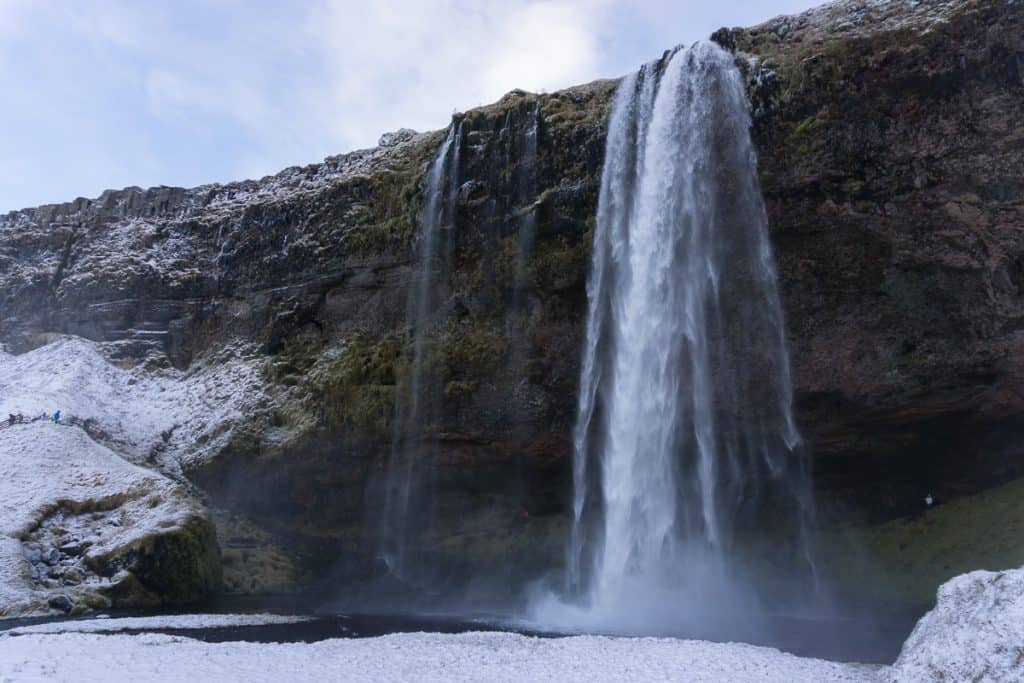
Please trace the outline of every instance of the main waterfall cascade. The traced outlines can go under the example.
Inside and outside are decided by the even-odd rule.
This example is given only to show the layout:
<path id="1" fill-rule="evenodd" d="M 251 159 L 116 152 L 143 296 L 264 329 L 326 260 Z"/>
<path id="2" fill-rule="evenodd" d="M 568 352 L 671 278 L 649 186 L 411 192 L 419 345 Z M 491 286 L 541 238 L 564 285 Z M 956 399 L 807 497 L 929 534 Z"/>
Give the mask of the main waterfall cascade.
<path id="1" fill-rule="evenodd" d="M 770 528 L 792 539 L 773 550 L 794 560 L 781 573 L 811 577 L 805 540 L 810 491 L 791 408 L 792 394 L 780 303 L 750 133 L 750 121 L 743 80 L 732 56 L 711 42 L 701 42 L 646 65 L 619 85 L 609 125 L 588 291 L 589 306 L 575 433 L 573 524 L 562 599 L 541 600 L 535 607 L 535 620 L 580 629 L 659 633 L 681 628 L 712 628 L 749 620 L 758 612 L 760 580 L 771 572 L 753 568 L 748 550 Z"/>
<path id="2" fill-rule="evenodd" d="M 436 446 L 421 438 L 424 426 L 434 418 L 439 402 L 424 384 L 426 341 L 436 301 L 434 293 L 440 267 L 442 274 L 447 266 L 451 246 L 450 231 L 454 224 L 462 132 L 462 121 L 453 121 L 425 179 L 424 204 L 420 218 L 420 234 L 418 245 L 419 264 L 409 294 L 406 317 L 412 337 L 412 350 L 407 389 L 396 393 L 395 426 L 384 486 L 384 507 L 379 528 L 379 555 L 394 576 L 415 583 L 419 577 L 411 575 L 411 569 L 424 570 L 422 563 L 412 562 L 417 537 L 430 528 L 433 488 L 429 482 Z"/>

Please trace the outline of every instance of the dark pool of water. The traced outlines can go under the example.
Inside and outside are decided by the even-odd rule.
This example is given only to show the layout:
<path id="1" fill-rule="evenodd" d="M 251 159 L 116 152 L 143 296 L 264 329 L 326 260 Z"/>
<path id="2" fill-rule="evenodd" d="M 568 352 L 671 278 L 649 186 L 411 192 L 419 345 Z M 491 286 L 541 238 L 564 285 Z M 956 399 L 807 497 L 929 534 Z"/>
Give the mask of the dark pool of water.
<path id="1" fill-rule="evenodd" d="M 333 638 L 362 638 L 410 632 L 460 633 L 472 631 L 505 631 L 541 637 L 562 637 L 573 634 L 545 632 L 510 626 L 499 617 L 484 615 L 469 618 L 441 615 L 362 614 L 322 614 L 309 604 L 288 597 L 279 599 L 222 599 L 204 608 L 187 611 L 120 610 L 104 613 L 111 618 L 200 613 L 271 613 L 308 616 L 309 620 L 297 623 L 201 628 L 149 628 L 117 631 L 124 634 L 155 633 L 183 636 L 211 643 L 232 641 L 306 643 Z M 914 625 L 913 618 L 859 619 L 833 619 L 786 617 L 771 618 L 767 635 L 757 638 L 746 638 L 745 642 L 777 648 L 795 655 L 839 661 L 888 664 L 893 662 Z M 70 620 L 69 618 L 36 618 L 0 620 L 0 632 L 16 627 Z M 731 639 L 707 634 L 691 634 L 702 639 L 724 641 Z M 76 619 L 96 618 L 92 615 Z"/>

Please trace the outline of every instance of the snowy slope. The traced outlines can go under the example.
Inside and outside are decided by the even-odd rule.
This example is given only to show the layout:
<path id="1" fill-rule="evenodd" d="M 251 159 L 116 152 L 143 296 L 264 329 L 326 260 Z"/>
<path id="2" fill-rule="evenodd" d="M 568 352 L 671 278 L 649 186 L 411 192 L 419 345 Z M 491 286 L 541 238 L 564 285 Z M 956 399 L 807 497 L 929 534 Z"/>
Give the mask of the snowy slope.
<path id="1" fill-rule="evenodd" d="M 553 640 L 505 633 L 432 634 L 412 633 L 365 639 L 335 639 L 310 644 L 206 643 L 185 638 L 152 634 L 134 636 L 85 634 L 0 636 L 0 680 L 109 681 L 113 680 L 214 681 L 499 681 L 563 682 L 626 681 L 750 682 L 821 683 L 828 681 L 878 681 L 879 667 L 837 663 L 801 658 L 770 649 L 744 645 L 665 639 L 583 636 Z"/>
<path id="2" fill-rule="evenodd" d="M 205 513 L 183 487 L 158 473 L 130 464 L 107 448 L 93 441 L 80 429 L 43 421 L 11 427 L 0 433 L 0 617 L 47 609 L 47 601 L 56 595 L 91 596 L 126 577 L 89 575 L 88 565 L 117 555 L 154 535 L 172 533 L 188 521 Z M 80 580 L 70 582 L 44 575 L 33 576 L 33 569 L 60 572 L 61 561 L 46 563 L 29 557 L 35 552 L 45 555 L 54 550 L 53 537 L 66 531 L 83 549 L 74 551 L 75 561 L 60 553 L 69 568 L 73 564 Z M 39 534 L 40 524 L 58 515 L 62 529 L 53 528 L 54 533 Z"/>
<path id="3" fill-rule="evenodd" d="M 204 368 L 190 374 L 171 369 L 122 368 L 109 363 L 101 354 L 99 344 L 76 337 L 59 337 L 47 345 L 17 356 L 0 351 L 0 417 L 16 412 L 29 416 L 61 410 L 63 415 L 95 419 L 99 427 L 111 435 L 113 449 L 136 462 L 144 462 L 156 449 L 160 452 L 159 464 L 176 472 L 179 457 L 201 458 L 215 451 L 230 437 L 230 430 L 262 396 L 260 373 L 256 363 L 228 350 L 218 363 L 203 364 Z M 164 443 L 164 432 L 170 432 L 170 438 Z"/>

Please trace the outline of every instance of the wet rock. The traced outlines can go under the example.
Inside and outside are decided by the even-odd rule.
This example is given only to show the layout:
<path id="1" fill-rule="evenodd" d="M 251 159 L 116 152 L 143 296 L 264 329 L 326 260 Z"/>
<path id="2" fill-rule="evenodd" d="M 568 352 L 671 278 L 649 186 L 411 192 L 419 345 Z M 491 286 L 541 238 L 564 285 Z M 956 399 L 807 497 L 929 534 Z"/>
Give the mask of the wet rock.
<path id="1" fill-rule="evenodd" d="M 76 604 L 67 595 L 57 595 L 49 599 L 48 604 L 51 608 L 59 610 L 65 613 L 70 613 Z"/>
<path id="2" fill-rule="evenodd" d="M 63 573 L 63 580 L 66 585 L 76 585 L 81 583 L 84 581 L 85 577 L 84 573 L 80 570 L 74 567 L 70 567 Z"/>
<path id="3" fill-rule="evenodd" d="M 82 543 L 77 540 L 73 540 L 62 545 L 58 548 L 61 553 L 65 555 L 77 555 L 81 554 L 83 547 Z"/>
<path id="4" fill-rule="evenodd" d="M 710 37 L 710 39 L 718 44 L 724 49 L 733 53 L 736 49 L 736 42 L 732 30 L 726 27 L 722 27 L 714 32 Z"/>

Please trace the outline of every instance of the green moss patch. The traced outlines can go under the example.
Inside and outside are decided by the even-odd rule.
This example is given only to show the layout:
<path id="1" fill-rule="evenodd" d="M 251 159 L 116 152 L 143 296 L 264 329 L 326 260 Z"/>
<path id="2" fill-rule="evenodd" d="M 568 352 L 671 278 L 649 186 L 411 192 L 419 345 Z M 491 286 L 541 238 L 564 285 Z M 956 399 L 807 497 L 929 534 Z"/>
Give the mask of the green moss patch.
<path id="1" fill-rule="evenodd" d="M 917 609 L 926 608 L 933 603 L 938 586 L 955 575 L 978 569 L 998 570 L 1024 566 L 1024 480 L 1017 481 L 968 497 L 936 505 L 918 516 L 898 519 L 875 527 L 834 529 L 823 534 L 824 575 L 837 578 L 840 585 L 854 594 L 865 594 L 895 606 L 901 605 Z"/>
<path id="2" fill-rule="evenodd" d="M 395 339 L 374 340 L 362 335 L 354 335 L 322 355 L 310 376 L 320 396 L 324 419 L 330 424 L 343 426 L 356 435 L 386 437 L 390 432 L 394 412 L 396 383 L 402 361 L 402 345 Z"/>

